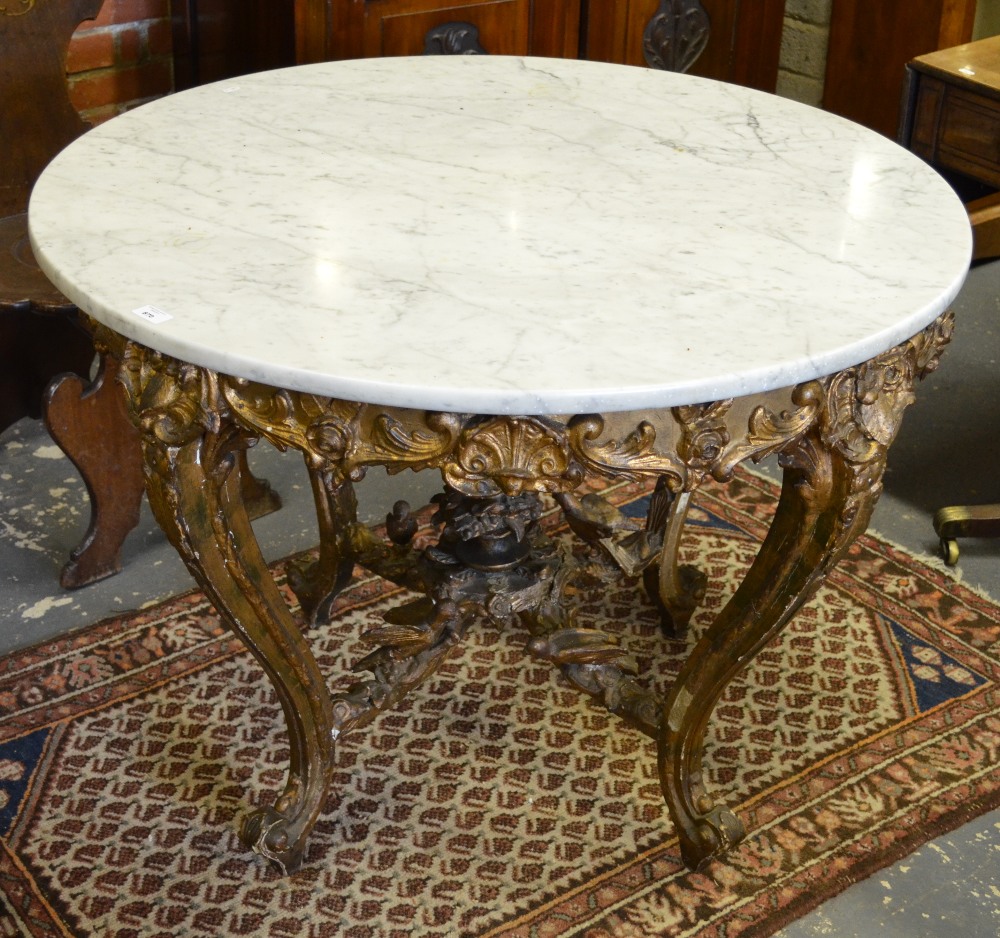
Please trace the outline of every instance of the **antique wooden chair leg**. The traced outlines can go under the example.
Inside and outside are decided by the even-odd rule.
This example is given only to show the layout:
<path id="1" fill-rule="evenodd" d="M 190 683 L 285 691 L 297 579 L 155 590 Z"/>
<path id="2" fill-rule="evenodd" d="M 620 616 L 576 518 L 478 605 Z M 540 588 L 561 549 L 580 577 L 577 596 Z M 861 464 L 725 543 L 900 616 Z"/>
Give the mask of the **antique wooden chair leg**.
<path id="1" fill-rule="evenodd" d="M 783 628 L 846 547 L 866 527 L 880 489 L 884 452 L 864 464 L 851 463 L 841 452 L 812 435 L 796 442 L 784 455 L 785 476 L 780 500 L 772 526 L 747 576 L 688 658 L 665 704 L 659 739 L 659 769 L 662 788 L 680 837 L 682 854 L 687 864 L 694 869 L 729 850 L 745 836 L 741 821 L 707 792 L 702 772 L 703 740 L 709 718 L 724 689 Z"/>
<path id="2" fill-rule="evenodd" d="M 122 569 L 121 550 L 125 539 L 138 523 L 144 487 L 139 436 L 127 417 L 122 392 L 117 382 L 117 363 L 107 354 L 101 356 L 98 372 L 92 383 L 75 374 L 63 374 L 53 380 L 46 391 L 43 402 L 43 420 L 50 434 L 81 474 L 90 499 L 91 513 L 88 529 L 82 541 L 72 552 L 61 573 L 60 582 L 63 588 L 74 589 L 116 574 Z M 252 519 L 280 509 L 282 501 L 266 480 L 256 478 L 247 467 L 246 451 L 239 453 L 244 500 Z"/>
<path id="3" fill-rule="evenodd" d="M 329 694 L 313 656 L 272 577 L 261 554 L 242 498 L 238 450 L 247 443 L 231 428 L 223 427 L 220 433 L 204 432 L 171 446 L 155 438 L 155 429 L 143 438 L 148 491 L 154 514 L 229 628 L 239 636 L 255 656 L 276 690 L 289 729 L 290 767 L 285 787 L 273 806 L 256 811 L 246 818 L 241 835 L 251 848 L 289 873 L 300 864 L 308 835 L 322 807 L 333 770 L 334 751 L 332 706 Z"/>
<path id="4" fill-rule="evenodd" d="M 98 374 L 92 383 L 74 374 L 65 374 L 53 379 L 44 397 L 43 418 L 50 435 L 74 464 L 84 480 L 91 504 L 90 523 L 84 539 L 72 552 L 61 573 L 60 582 L 64 588 L 73 589 L 115 574 L 121 570 L 121 548 L 126 536 L 138 523 L 144 486 L 138 433 L 127 418 L 121 389 L 115 380 L 117 365 L 106 355 L 101 358 Z"/>
<path id="5" fill-rule="evenodd" d="M 41 417 L 45 391 L 54 376 L 67 371 L 88 374 L 95 355 L 91 338 L 75 324 L 72 306 L 62 313 L 36 313 L 32 311 L 30 302 L 26 301 L 13 308 L 0 297 L 0 432 L 25 416 L 35 420 Z"/>
<path id="6" fill-rule="evenodd" d="M 679 639 L 684 637 L 692 613 L 704 596 L 706 587 L 706 576 L 693 565 L 678 565 L 678 558 L 681 538 L 690 503 L 691 493 L 686 491 L 675 495 L 668 487 L 664 476 L 658 479 L 651 501 L 647 522 L 648 530 L 658 529 L 662 531 L 663 545 L 659 562 L 645 570 L 643 575 L 646 592 L 659 610 L 663 631 L 667 636 Z"/>

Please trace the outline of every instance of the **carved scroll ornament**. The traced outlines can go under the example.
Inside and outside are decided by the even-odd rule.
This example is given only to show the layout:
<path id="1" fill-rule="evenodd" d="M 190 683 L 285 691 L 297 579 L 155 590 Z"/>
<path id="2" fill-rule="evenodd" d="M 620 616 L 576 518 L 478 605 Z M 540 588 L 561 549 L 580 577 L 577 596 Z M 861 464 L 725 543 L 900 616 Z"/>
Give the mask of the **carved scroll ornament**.
<path id="1" fill-rule="evenodd" d="M 709 40 L 710 22 L 707 12 L 699 0 L 661 0 L 659 7 L 645 28 L 643 36 L 643 48 L 645 60 L 650 67 L 668 71 L 687 72 L 703 52 Z"/>
<path id="2" fill-rule="evenodd" d="M 535 417 L 501 416 L 484 420 L 473 416 L 388 408 L 274 388 L 175 360 L 95 326 L 95 331 L 115 347 L 122 362 L 121 377 L 134 419 L 143 433 L 168 447 L 182 446 L 201 435 L 237 430 L 249 444 L 262 437 L 280 449 L 295 448 L 304 454 L 311 468 L 342 478 L 360 478 L 368 465 L 383 465 L 392 473 L 407 469 L 439 468 L 450 486 L 463 494 L 482 498 L 526 492 L 568 491 L 583 481 L 583 468 L 573 455 L 565 428 L 553 421 Z"/>
<path id="3" fill-rule="evenodd" d="M 673 408 L 671 413 L 680 431 L 679 442 L 658 447 L 656 428 L 647 421 L 640 422 L 631 433 L 620 439 L 602 439 L 605 422 L 599 415 L 579 415 L 569 423 L 570 442 L 577 459 L 592 471 L 632 478 L 664 477 L 671 492 L 694 490 L 708 474 L 719 481 L 727 481 L 739 463 L 748 458 L 756 461 L 784 450 L 815 428 L 825 443 L 833 445 L 855 463 L 867 462 L 888 446 L 898 429 L 904 409 L 913 401 L 913 384 L 934 369 L 953 331 L 953 315 L 948 312 L 915 337 L 866 362 L 822 379 L 805 382 L 792 389 L 792 408 L 778 412 L 760 405 L 751 414 L 744 432 L 735 434 L 725 421 L 732 400 Z"/>
<path id="4" fill-rule="evenodd" d="M 954 328 L 950 313 L 913 338 L 867 362 L 823 379 L 801 383 L 792 391 L 792 407 L 777 413 L 763 406 L 752 411 L 745 431 L 736 434 L 725 422 L 732 400 L 672 408 L 680 433 L 678 442 L 658 448 L 656 429 L 645 420 L 623 439 L 601 440 L 605 422 L 599 415 L 579 415 L 565 426 L 547 418 L 515 416 L 483 417 L 392 409 L 276 389 L 180 362 L 97 328 L 98 338 L 119 349 L 123 381 L 140 429 L 170 446 L 180 445 L 203 432 L 217 433 L 224 421 L 236 422 L 248 436 L 265 438 L 277 446 L 301 449 L 315 468 L 346 475 L 363 473 L 365 465 L 385 465 L 389 471 L 439 467 L 449 485 L 470 497 L 570 491 L 582 481 L 585 469 L 631 477 L 664 477 L 671 491 L 694 490 L 707 474 L 724 482 L 739 462 L 781 452 L 813 428 L 854 462 L 866 462 L 891 442 L 906 406 L 913 400 L 913 383 L 933 369 Z"/>
<path id="5" fill-rule="evenodd" d="M 569 681 L 657 740 L 660 782 L 687 862 L 694 869 L 742 838 L 740 820 L 706 791 L 701 762 L 706 722 L 726 685 L 779 632 L 867 522 L 881 487 L 885 456 L 918 379 L 933 370 L 951 334 L 953 318 L 947 314 L 913 338 L 864 363 L 794 387 L 787 411 L 758 407 L 747 417 L 729 400 L 673 408 L 607 440 L 602 417 L 581 415 L 568 423 L 542 417 L 441 414 L 340 401 L 248 382 L 177 361 L 95 326 L 98 341 L 118 356 L 131 415 L 143 431 L 150 502 L 176 547 L 231 626 L 257 655 L 282 696 L 292 749 L 288 780 L 274 807 L 254 812 L 243 833 L 254 849 L 290 870 L 300 862 L 306 836 L 322 809 L 333 772 L 333 741 L 378 714 L 436 669 L 481 610 L 498 625 L 519 616 L 531 631 L 530 654 L 558 665 Z M 636 663 L 615 637 L 577 626 L 564 599 L 604 568 L 590 560 L 568 564 L 541 531 L 538 492 L 569 493 L 587 468 L 620 476 L 650 476 L 659 480 L 647 529 L 624 532 L 614 513 L 580 499 L 559 496 L 572 526 L 592 542 L 622 534 L 633 539 L 637 559 L 656 555 L 637 547 L 658 545 L 662 563 L 672 564 L 689 492 L 705 477 L 727 478 L 739 460 L 777 453 L 786 471 L 778 515 L 746 579 L 701 637 L 665 701 L 635 680 Z M 329 531 L 347 532 L 331 559 L 328 587 L 361 556 L 348 477 L 370 465 L 440 468 L 452 489 L 440 504 L 443 537 L 421 557 L 417 568 L 427 595 L 386 614 L 385 623 L 365 634 L 376 648 L 355 666 L 372 674 L 331 699 L 298 626 L 267 572 L 230 471 L 235 454 L 259 437 L 303 451 L 329 491 Z M 694 588 L 668 579 L 664 604 L 675 618 Z M 380 544 L 379 556 L 394 568 L 394 552 Z M 292 647 L 288 660 L 267 650 Z"/>
<path id="6" fill-rule="evenodd" d="M 426 33 L 423 55 L 458 55 L 487 54 L 487 50 L 480 46 L 478 28 L 470 22 L 451 22 L 432 28 Z"/>

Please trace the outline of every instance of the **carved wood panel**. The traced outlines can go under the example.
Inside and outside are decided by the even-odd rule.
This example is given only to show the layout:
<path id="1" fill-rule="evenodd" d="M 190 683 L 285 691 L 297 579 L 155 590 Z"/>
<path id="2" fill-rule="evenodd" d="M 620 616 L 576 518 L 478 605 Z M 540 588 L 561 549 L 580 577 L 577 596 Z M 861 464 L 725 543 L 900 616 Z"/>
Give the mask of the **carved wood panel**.
<path id="1" fill-rule="evenodd" d="M 446 40 L 438 54 L 463 54 L 468 47 L 471 30 L 476 30 L 478 44 L 486 53 L 501 55 L 529 55 L 531 0 L 491 0 L 487 2 L 460 2 L 452 6 L 433 0 L 429 3 L 408 2 L 401 10 L 402 3 L 389 6 L 369 4 L 373 9 L 366 18 L 363 49 L 366 56 L 420 55 L 425 52 L 429 43 L 447 27 Z"/>
<path id="2" fill-rule="evenodd" d="M 651 50 L 664 49 L 664 41 L 673 39 L 675 47 L 690 48 L 698 34 L 699 6 L 708 19 L 708 35 L 703 45 L 696 44 L 693 51 L 700 49 L 690 62 L 681 56 L 682 71 L 771 91 L 775 89 L 786 0 L 675 0 L 585 0 L 585 25 L 581 54 L 586 58 L 641 66 L 650 63 Z"/>
<path id="3" fill-rule="evenodd" d="M 587 58 L 638 65 L 651 64 L 773 91 L 776 82 L 785 0 L 493 0 L 216 0 L 186 0 L 173 4 L 176 87 L 180 88 L 248 71 L 300 62 L 382 55 L 465 54 L 478 48 L 488 53 Z"/>
<path id="4" fill-rule="evenodd" d="M 296 37 L 298 62 L 306 62 L 358 57 L 423 54 L 439 30 L 451 24 L 474 26 L 478 33 L 477 42 L 487 53 L 569 57 L 576 57 L 579 45 L 580 25 L 580 0 L 296 0 Z M 452 52 L 465 52 L 464 48 L 452 48 Z"/>
<path id="5" fill-rule="evenodd" d="M 489 53 L 576 57 L 638 65 L 666 57 L 692 73 L 769 90 L 775 88 L 785 0 L 541 0 L 296 0 L 296 34 L 298 62 L 354 57 L 424 53 L 429 32 L 453 22 L 476 26 L 480 45 Z"/>

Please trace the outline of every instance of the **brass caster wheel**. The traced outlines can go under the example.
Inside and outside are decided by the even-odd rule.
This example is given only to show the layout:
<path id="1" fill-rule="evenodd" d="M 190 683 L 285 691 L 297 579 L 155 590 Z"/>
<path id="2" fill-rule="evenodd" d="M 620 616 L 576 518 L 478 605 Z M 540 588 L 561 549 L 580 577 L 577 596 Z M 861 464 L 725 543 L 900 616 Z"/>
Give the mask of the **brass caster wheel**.
<path id="1" fill-rule="evenodd" d="M 953 539 L 940 539 L 940 550 L 942 558 L 947 566 L 953 566 L 957 564 L 959 556 L 959 547 L 957 541 Z"/>

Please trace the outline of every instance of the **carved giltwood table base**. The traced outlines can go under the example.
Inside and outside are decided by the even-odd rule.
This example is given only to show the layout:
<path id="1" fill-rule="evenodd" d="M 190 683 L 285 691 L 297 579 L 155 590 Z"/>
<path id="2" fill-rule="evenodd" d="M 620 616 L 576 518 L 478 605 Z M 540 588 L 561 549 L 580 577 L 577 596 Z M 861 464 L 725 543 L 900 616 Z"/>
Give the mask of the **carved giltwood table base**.
<path id="1" fill-rule="evenodd" d="M 376 717 L 437 668 L 477 618 L 526 621 L 533 635 L 526 652 L 558 665 L 569 680 L 657 742 L 662 790 L 687 864 L 696 868 L 731 849 L 744 836 L 740 820 L 705 789 L 701 764 L 705 727 L 723 690 L 782 629 L 857 535 L 864 530 L 879 494 L 886 455 L 917 380 L 933 369 L 952 329 L 946 314 L 917 336 L 863 364 L 779 392 L 648 412 L 562 417 L 476 415 L 407 410 L 321 397 L 233 378 L 153 352 L 94 323 L 96 335 L 118 359 L 132 417 L 141 432 L 149 497 L 158 520 L 227 624 L 251 649 L 275 687 L 288 724 L 291 756 L 287 784 L 272 806 L 248 816 L 242 834 L 252 848 L 287 871 L 296 869 L 331 782 L 337 739 Z M 777 454 L 785 476 L 774 522 L 744 582 L 694 648 L 667 698 L 662 701 L 640 682 L 634 662 L 615 639 L 576 621 L 566 587 L 595 570 L 567 564 L 539 530 L 540 497 L 555 497 L 573 529 L 629 575 L 642 577 L 670 632 L 682 633 L 705 584 L 697 572 L 677 565 L 677 551 L 690 495 L 706 477 L 727 480 L 741 461 Z M 261 438 L 303 452 L 311 473 L 322 532 L 318 561 L 291 578 L 304 610 L 313 621 L 323 620 L 357 562 L 422 592 L 426 597 L 389 612 L 384 625 L 366 634 L 374 650 L 353 668 L 372 675 L 333 696 L 258 549 L 241 495 L 239 455 Z M 389 541 L 381 541 L 356 520 L 353 484 L 372 465 L 399 470 L 438 468 L 446 485 L 435 517 L 443 529 L 437 545 L 419 554 L 409 546 L 413 525 L 402 503 L 388 521 Z M 588 474 L 657 480 L 647 524 L 637 527 L 596 496 L 575 494 Z"/>

